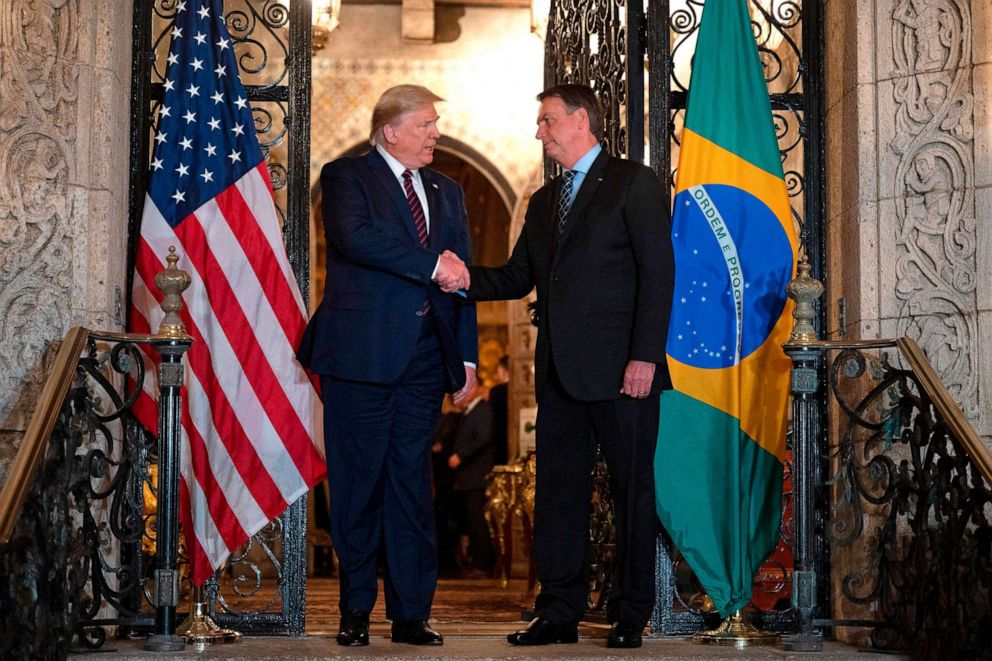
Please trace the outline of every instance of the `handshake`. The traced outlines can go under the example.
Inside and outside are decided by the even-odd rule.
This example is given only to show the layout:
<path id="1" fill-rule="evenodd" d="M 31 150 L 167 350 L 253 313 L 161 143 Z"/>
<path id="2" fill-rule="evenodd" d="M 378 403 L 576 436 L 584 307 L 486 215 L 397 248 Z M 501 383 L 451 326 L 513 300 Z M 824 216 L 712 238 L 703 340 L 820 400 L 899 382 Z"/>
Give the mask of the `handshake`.
<path id="1" fill-rule="evenodd" d="M 470 277 L 468 269 L 462 260 L 453 252 L 446 250 L 440 257 L 433 280 L 445 293 L 452 293 L 458 290 L 468 290 L 470 286 Z"/>

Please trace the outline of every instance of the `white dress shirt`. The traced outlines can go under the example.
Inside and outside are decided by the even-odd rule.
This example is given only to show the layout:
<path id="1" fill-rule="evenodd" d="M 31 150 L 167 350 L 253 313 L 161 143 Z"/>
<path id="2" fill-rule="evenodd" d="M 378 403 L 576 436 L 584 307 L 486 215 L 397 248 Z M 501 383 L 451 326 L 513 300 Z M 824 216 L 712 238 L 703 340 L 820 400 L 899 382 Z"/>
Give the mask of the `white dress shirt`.
<path id="1" fill-rule="evenodd" d="M 424 187 L 423 182 L 418 169 L 408 168 L 398 161 L 386 150 L 380 145 L 376 145 L 376 149 L 386 162 L 392 172 L 399 182 L 405 193 L 405 189 L 402 175 L 404 171 L 409 169 L 412 174 L 412 185 L 424 211 L 426 227 L 429 235 L 430 231 L 430 212 Z"/>

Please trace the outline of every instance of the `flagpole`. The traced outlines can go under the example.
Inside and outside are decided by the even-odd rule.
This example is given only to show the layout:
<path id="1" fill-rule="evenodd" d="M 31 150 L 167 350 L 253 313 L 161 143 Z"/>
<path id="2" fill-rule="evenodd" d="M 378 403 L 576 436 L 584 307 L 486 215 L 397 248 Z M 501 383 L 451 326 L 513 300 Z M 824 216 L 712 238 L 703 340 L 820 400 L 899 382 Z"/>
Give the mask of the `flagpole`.
<path id="1" fill-rule="evenodd" d="M 177 563 L 178 550 L 179 458 L 181 421 L 181 390 L 183 383 L 182 355 L 193 345 L 178 314 L 182 307 L 181 293 L 190 285 L 190 275 L 176 267 L 179 258 L 175 253 L 175 247 L 171 246 L 167 259 L 168 267 L 156 275 L 155 284 L 163 295 L 161 307 L 166 314 L 152 343 L 161 356 L 158 372 L 159 398 L 158 431 L 159 459 L 156 523 L 156 551 L 155 588 L 152 597 L 156 611 L 154 632 L 145 642 L 144 649 L 154 651 L 182 651 L 185 646 L 183 639 L 175 635 L 176 615 L 179 595 Z"/>

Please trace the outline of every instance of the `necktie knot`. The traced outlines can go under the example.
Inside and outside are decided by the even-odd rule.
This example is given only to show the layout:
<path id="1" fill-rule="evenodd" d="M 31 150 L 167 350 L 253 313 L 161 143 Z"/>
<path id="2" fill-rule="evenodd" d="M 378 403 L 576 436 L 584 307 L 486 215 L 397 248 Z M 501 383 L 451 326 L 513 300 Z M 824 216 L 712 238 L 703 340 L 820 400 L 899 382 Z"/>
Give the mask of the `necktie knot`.
<path id="1" fill-rule="evenodd" d="M 412 180 L 412 174 L 411 170 L 407 169 L 405 169 L 402 173 L 402 175 L 403 179 L 408 180 Z"/>

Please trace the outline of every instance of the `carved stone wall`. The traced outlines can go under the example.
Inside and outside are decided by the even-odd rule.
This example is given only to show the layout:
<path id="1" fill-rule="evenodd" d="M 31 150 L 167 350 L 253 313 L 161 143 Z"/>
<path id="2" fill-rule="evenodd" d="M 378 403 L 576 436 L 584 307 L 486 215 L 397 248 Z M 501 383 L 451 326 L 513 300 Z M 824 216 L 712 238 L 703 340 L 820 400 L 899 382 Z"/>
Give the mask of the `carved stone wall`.
<path id="1" fill-rule="evenodd" d="M 124 286 L 127 181 L 128 103 L 130 84 L 130 2 L 100 2 L 93 0 L 6 0 L 0 4 L 0 484 L 36 401 L 53 345 L 73 324 L 119 331 L 114 314 L 115 286 Z"/>
<path id="2" fill-rule="evenodd" d="M 828 282 L 829 330 L 840 338 L 839 300 L 844 298 L 847 309 L 846 338 L 911 336 L 918 341 L 979 433 L 992 442 L 992 284 L 992 123 L 988 95 L 992 69 L 992 10 L 987 2 L 964 0 L 826 0 L 827 31 L 836 37 L 827 40 L 827 158 L 829 270 Z"/>

